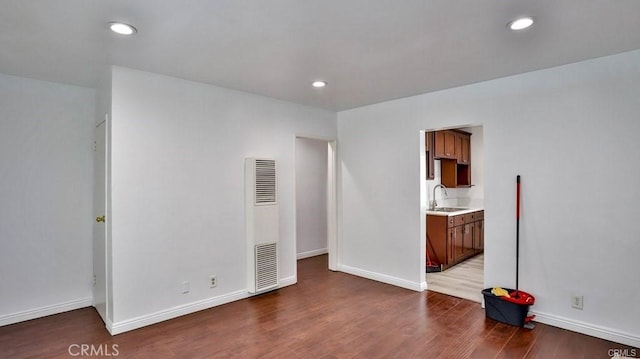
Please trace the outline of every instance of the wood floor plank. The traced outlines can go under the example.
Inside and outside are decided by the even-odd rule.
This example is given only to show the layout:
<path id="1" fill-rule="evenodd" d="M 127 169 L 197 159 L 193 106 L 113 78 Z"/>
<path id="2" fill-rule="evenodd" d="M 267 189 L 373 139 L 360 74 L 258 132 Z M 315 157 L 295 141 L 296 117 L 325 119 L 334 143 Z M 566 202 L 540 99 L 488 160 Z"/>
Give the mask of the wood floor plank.
<path id="1" fill-rule="evenodd" d="M 473 257 L 442 272 L 427 273 L 426 278 L 429 290 L 481 303 L 482 301 L 482 296 L 481 292 L 484 284 L 484 254 L 482 253 Z"/>
<path id="2" fill-rule="evenodd" d="M 507 358 L 524 358 L 531 349 L 536 341 L 539 331 L 522 328 L 518 328 L 517 332 L 510 339 L 503 348 L 498 357 L 502 359 Z"/>
<path id="3" fill-rule="evenodd" d="M 497 323 L 482 340 L 478 342 L 470 357 L 475 358 L 496 358 L 500 353 L 506 344 L 511 338 L 517 330 L 518 328 L 501 323 Z"/>
<path id="4" fill-rule="evenodd" d="M 275 291 L 202 311 L 111 337 L 94 308 L 86 308 L 26 322 L 0 327 L 0 358 L 70 358 L 69 346 L 73 344 L 88 344 L 105 348 L 117 346 L 119 357 L 128 358 L 384 358 L 605 358 L 610 348 L 629 348 L 622 345 L 539 324 L 532 331 L 510 326 L 488 319 L 478 303 L 430 291 L 420 293 L 341 273 L 327 271 L 327 255 L 298 261 L 298 284 Z"/>

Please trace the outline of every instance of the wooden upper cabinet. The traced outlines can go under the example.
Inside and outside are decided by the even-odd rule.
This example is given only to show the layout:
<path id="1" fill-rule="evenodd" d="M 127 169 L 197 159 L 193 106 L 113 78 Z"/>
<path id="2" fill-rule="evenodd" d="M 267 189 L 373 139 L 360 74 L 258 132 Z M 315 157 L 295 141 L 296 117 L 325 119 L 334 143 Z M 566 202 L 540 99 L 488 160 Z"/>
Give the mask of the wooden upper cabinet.
<path id="1" fill-rule="evenodd" d="M 445 130 L 441 131 L 435 131 L 434 136 L 434 145 L 435 153 L 434 158 L 439 159 L 443 158 L 450 159 L 455 159 L 459 163 L 467 164 L 470 163 L 470 135 L 469 133 L 457 130 Z"/>
<path id="2" fill-rule="evenodd" d="M 444 152 L 446 157 L 449 158 L 456 158 L 456 134 L 453 132 L 449 131 L 445 131 L 444 134 Z"/>
<path id="3" fill-rule="evenodd" d="M 437 159 L 441 158 L 441 157 L 445 156 L 444 135 L 444 131 L 436 131 L 434 135 L 434 151 L 435 149 L 434 157 Z"/>
<path id="4" fill-rule="evenodd" d="M 471 158 L 470 133 L 458 130 L 444 130 L 435 132 L 435 159 L 440 159 L 441 173 L 441 183 L 447 187 L 453 188 L 458 187 L 471 187 L 471 169 L 470 171 Z"/>
<path id="5" fill-rule="evenodd" d="M 458 163 L 465 164 L 470 164 L 470 135 L 466 134 L 459 134 L 460 142 L 460 153 L 458 157 Z"/>
<path id="6" fill-rule="evenodd" d="M 445 131 L 444 137 L 445 153 L 446 157 L 449 158 L 456 158 L 456 135 L 454 132 L 450 131 Z"/>
<path id="7" fill-rule="evenodd" d="M 460 163 L 462 158 L 462 144 L 463 140 L 462 139 L 462 135 L 458 133 L 454 133 L 455 153 L 455 157 L 458 163 Z"/>
<path id="8" fill-rule="evenodd" d="M 425 141 L 426 163 L 426 172 L 427 180 L 433 180 L 435 177 L 435 165 L 434 161 L 435 155 L 435 131 L 429 131 L 425 133 Z"/>
<path id="9" fill-rule="evenodd" d="M 446 130 L 444 131 L 435 131 L 435 159 L 444 158 L 456 159 L 456 137 L 455 132 Z"/>

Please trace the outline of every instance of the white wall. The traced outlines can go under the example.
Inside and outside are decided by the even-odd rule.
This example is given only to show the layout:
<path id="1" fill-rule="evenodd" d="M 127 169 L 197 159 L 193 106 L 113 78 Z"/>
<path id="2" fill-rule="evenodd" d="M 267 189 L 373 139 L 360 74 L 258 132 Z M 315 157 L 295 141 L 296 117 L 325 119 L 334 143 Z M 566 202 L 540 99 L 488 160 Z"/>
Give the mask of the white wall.
<path id="1" fill-rule="evenodd" d="M 91 305 L 91 283 L 92 273 L 91 250 L 92 228 L 92 181 L 94 110 L 94 91 L 90 89 L 4 75 L 0 75 L 0 325 L 16 322 L 75 308 Z"/>
<path id="2" fill-rule="evenodd" d="M 296 262 L 294 236 L 294 158 L 295 136 L 302 134 L 324 138 L 336 138 L 336 113 L 297 105 L 263 97 L 159 75 L 114 67 L 112 82 L 112 215 L 114 326 L 118 330 L 128 329 L 246 295 L 246 275 L 244 221 L 244 157 L 264 157 L 277 159 L 279 167 L 279 190 L 281 241 L 281 277 L 287 285 L 295 282 Z M 182 281 L 190 281 L 190 294 L 181 294 Z M 216 288 L 209 288 L 209 277 L 217 274 L 218 284 Z"/>
<path id="3" fill-rule="evenodd" d="M 299 259 L 325 253 L 327 252 L 327 167 L 328 145 L 326 141 L 306 138 L 297 138 L 295 150 L 296 198 L 296 252 Z"/>
<path id="4" fill-rule="evenodd" d="M 640 173 L 640 120 L 640 50 L 617 55 L 346 111 L 338 113 L 341 171 L 341 265 L 350 270 L 417 287 L 424 281 L 421 255 L 424 251 L 419 176 L 419 131 L 424 129 L 482 124 L 484 141 L 484 170 L 486 239 L 485 258 L 485 285 L 513 286 L 515 266 L 515 175 L 522 174 L 521 269 L 521 288 L 537 296 L 536 310 L 541 321 L 639 346 L 640 342 L 640 308 L 637 304 L 640 243 L 635 222 L 640 191 L 635 182 Z M 571 309 L 570 298 L 572 293 L 584 295 L 584 311 Z"/>

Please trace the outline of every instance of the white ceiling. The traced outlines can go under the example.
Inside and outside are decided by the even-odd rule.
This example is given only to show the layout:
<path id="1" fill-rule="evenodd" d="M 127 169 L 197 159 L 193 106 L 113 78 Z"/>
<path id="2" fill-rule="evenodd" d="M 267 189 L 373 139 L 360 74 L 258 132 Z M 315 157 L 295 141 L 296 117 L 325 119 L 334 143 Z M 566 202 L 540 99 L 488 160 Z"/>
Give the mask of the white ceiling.
<path id="1" fill-rule="evenodd" d="M 334 110 L 341 110 L 631 50 L 640 49 L 640 0 L 314 0 L 0 0 L 0 73 L 92 87 L 96 86 L 100 67 L 111 64 L 163 74 L 249 92 L 302 104 Z M 127 39 L 110 33 L 106 23 L 115 20 L 127 22 L 137 27 L 138 35 Z M 507 30 L 505 24 L 519 15 L 533 15 L 537 21 L 532 28 L 518 33 Z M 320 91 L 309 86 L 314 79 L 325 79 L 330 85 Z"/>

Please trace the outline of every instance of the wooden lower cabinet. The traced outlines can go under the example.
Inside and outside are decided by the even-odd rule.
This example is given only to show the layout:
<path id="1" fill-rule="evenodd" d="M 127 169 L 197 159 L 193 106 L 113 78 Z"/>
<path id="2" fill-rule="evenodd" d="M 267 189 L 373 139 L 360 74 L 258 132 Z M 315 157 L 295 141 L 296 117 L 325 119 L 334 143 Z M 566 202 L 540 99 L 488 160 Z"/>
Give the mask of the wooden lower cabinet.
<path id="1" fill-rule="evenodd" d="M 463 227 L 463 256 L 466 257 L 471 256 L 475 254 L 474 249 L 474 239 L 475 221 L 470 223 L 466 223 Z"/>
<path id="2" fill-rule="evenodd" d="M 484 243 L 484 215 L 483 211 L 477 211 L 468 214 L 455 216 L 449 216 L 427 215 L 427 242 L 427 249 L 429 257 L 432 261 L 436 261 L 442 264 L 443 270 L 465 260 L 483 251 Z"/>
<path id="3" fill-rule="evenodd" d="M 483 251 L 484 247 L 484 220 L 482 219 L 475 222 L 474 230 L 473 243 L 474 250 Z"/>
<path id="4" fill-rule="evenodd" d="M 464 257 L 464 241 L 463 226 L 456 226 L 448 229 L 449 238 L 448 240 L 451 247 L 451 252 L 447 258 L 451 260 L 447 263 L 453 263 L 458 261 Z"/>
<path id="5" fill-rule="evenodd" d="M 453 228 L 447 230 L 447 239 L 446 244 L 447 250 L 446 255 L 447 261 L 444 263 L 440 263 L 442 264 L 455 262 L 456 246 L 455 247 L 457 237 L 456 232 Z"/>

